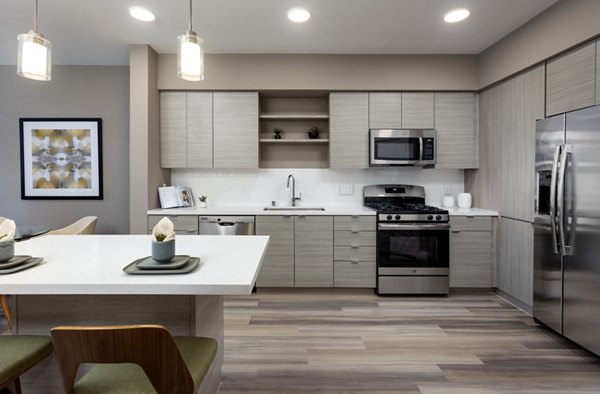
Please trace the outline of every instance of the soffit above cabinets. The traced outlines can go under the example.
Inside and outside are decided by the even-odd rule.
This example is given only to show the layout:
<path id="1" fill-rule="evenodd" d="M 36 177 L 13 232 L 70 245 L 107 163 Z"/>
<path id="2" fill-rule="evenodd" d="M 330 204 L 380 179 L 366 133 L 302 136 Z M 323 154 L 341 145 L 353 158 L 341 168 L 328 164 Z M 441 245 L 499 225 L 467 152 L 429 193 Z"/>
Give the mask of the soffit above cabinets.
<path id="1" fill-rule="evenodd" d="M 194 30 L 204 39 L 207 53 L 388 54 L 477 54 L 556 2 L 558 0 L 466 0 L 459 2 L 452 0 L 378 0 L 374 2 L 359 0 L 258 0 L 250 1 L 228 0 L 197 0 L 194 4 Z M 187 29 L 188 3 L 157 0 L 144 0 L 143 5 L 156 14 L 156 21 L 148 23 L 137 21 L 129 16 L 128 6 L 142 4 L 124 3 L 120 0 L 87 1 L 73 0 L 41 0 L 39 4 L 39 29 L 53 43 L 53 64 L 94 65 L 125 65 L 129 63 L 129 44 L 149 44 L 160 53 L 174 53 L 176 49 L 176 37 Z M 16 64 L 16 36 L 31 29 L 33 16 L 30 1 L 8 0 L 3 3 L 0 15 L 0 64 Z M 452 24 L 443 23 L 444 13 L 459 6 L 469 8 L 472 15 L 463 22 Z M 301 6 L 311 11 L 312 17 L 306 24 L 294 24 L 286 18 L 287 9 Z"/>

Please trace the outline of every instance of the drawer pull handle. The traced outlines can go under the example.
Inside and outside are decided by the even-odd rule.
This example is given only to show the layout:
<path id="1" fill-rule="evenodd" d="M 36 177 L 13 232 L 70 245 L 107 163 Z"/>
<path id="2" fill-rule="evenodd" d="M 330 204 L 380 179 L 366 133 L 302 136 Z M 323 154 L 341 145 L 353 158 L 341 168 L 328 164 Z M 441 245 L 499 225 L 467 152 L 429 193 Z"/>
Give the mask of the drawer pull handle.
<path id="1" fill-rule="evenodd" d="M 360 232 L 361 231 L 357 229 L 353 229 L 352 228 L 351 233 L 356 234 Z"/>
<path id="2" fill-rule="evenodd" d="M 351 215 L 351 218 L 355 219 L 359 219 L 359 215 Z"/>
<path id="3" fill-rule="evenodd" d="M 360 263 L 360 260 L 356 259 L 355 259 L 351 260 L 352 265 L 353 264 L 357 264 Z"/>
<path id="4" fill-rule="evenodd" d="M 452 233 L 460 233 L 460 230 L 451 230 Z"/>
<path id="5" fill-rule="evenodd" d="M 473 219 L 476 217 L 472 215 L 467 215 L 466 218 L 469 219 Z"/>
<path id="6" fill-rule="evenodd" d="M 361 246 L 357 244 L 353 244 L 352 243 L 351 248 L 357 249 Z"/>

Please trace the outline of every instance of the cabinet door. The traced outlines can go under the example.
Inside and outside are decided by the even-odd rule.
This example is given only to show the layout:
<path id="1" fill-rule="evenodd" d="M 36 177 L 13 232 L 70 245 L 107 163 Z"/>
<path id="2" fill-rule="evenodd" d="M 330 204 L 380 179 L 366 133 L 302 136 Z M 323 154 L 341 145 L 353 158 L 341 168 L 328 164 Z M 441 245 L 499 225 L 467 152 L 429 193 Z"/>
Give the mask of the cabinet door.
<path id="1" fill-rule="evenodd" d="M 500 241 L 499 258 L 497 270 L 497 284 L 499 289 L 529 306 L 532 306 L 533 290 L 533 225 L 534 224 L 502 217 L 500 220 Z"/>
<path id="2" fill-rule="evenodd" d="M 596 96 L 596 104 L 600 104 L 600 41 L 599 39 L 596 43 Z"/>
<path id="3" fill-rule="evenodd" d="M 490 231 L 468 231 L 452 230 L 450 236 L 450 287 L 477 288 L 491 288 L 492 234 Z"/>
<path id="4" fill-rule="evenodd" d="M 258 92 L 214 92 L 213 96 L 214 112 L 214 168 L 247 168 L 254 169 L 258 168 Z"/>
<path id="5" fill-rule="evenodd" d="M 369 128 L 402 128 L 402 93 L 369 93 Z"/>
<path id="6" fill-rule="evenodd" d="M 452 168 L 461 169 L 474 168 L 475 160 L 475 155 L 474 144 L 475 140 L 474 113 L 475 110 L 473 93 L 435 93 L 435 127 L 437 130 L 437 157 L 436 168 Z"/>
<path id="7" fill-rule="evenodd" d="M 402 128 L 434 128 L 434 93 L 402 93 Z"/>
<path id="8" fill-rule="evenodd" d="M 330 93 L 330 167 L 339 169 L 342 168 L 368 168 L 368 149 L 369 143 L 368 139 L 369 127 L 369 104 L 368 93 Z"/>
<path id="9" fill-rule="evenodd" d="M 161 159 L 161 167 L 166 168 L 183 168 L 187 167 L 187 142 L 186 119 L 186 92 L 163 92 L 160 96 L 160 137 Z"/>
<path id="10" fill-rule="evenodd" d="M 257 287 L 294 287 L 294 218 L 291 216 L 256 216 L 256 235 L 270 235 L 270 240 L 257 280 Z"/>
<path id="11" fill-rule="evenodd" d="M 596 92 L 595 83 L 596 43 L 592 42 L 569 52 L 557 58 L 547 62 L 546 99 L 546 116 L 549 116 L 594 105 Z"/>
<path id="12" fill-rule="evenodd" d="M 213 100 L 211 92 L 187 92 L 187 168 L 212 168 L 213 164 Z"/>
<path id="13" fill-rule="evenodd" d="M 297 216 L 295 220 L 295 287 L 333 287 L 333 216 Z"/>

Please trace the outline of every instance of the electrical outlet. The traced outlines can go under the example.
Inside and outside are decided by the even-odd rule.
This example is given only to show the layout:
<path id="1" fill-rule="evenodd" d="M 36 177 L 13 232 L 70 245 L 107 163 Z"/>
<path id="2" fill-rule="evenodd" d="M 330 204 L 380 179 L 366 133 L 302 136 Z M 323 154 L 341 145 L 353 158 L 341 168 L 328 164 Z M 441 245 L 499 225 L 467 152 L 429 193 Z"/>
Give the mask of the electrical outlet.
<path id="1" fill-rule="evenodd" d="M 444 184 L 443 189 L 443 193 L 446 195 L 452 195 L 452 186 L 448 184 Z"/>
<path id="2" fill-rule="evenodd" d="M 354 185 L 352 184 L 340 184 L 339 187 L 339 194 L 342 195 L 353 195 L 354 193 Z"/>

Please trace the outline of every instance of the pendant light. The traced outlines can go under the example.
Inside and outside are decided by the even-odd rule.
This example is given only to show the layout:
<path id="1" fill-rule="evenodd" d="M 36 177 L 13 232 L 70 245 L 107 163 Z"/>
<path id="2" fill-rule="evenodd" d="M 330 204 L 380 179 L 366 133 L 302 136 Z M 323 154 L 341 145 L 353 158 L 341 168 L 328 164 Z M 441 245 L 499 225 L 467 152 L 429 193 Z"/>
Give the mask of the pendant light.
<path id="1" fill-rule="evenodd" d="M 34 29 L 25 34 L 21 34 L 17 36 L 18 44 L 18 48 L 17 71 L 18 75 L 31 79 L 45 81 L 51 80 L 51 44 L 49 40 L 45 39 L 43 35 L 37 31 L 37 21 L 38 1 L 35 0 L 34 21 Z"/>
<path id="2" fill-rule="evenodd" d="M 203 41 L 192 29 L 192 0 L 189 0 L 189 19 L 188 32 L 178 36 L 178 65 L 177 74 L 179 78 L 190 81 L 200 81 L 204 79 Z"/>

